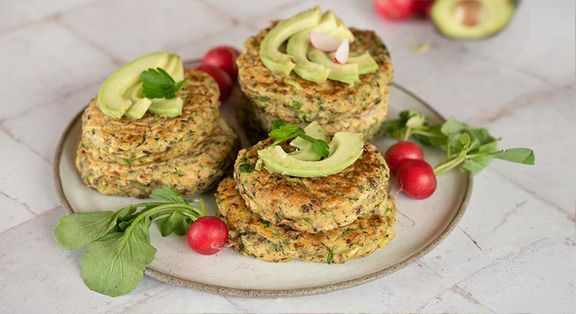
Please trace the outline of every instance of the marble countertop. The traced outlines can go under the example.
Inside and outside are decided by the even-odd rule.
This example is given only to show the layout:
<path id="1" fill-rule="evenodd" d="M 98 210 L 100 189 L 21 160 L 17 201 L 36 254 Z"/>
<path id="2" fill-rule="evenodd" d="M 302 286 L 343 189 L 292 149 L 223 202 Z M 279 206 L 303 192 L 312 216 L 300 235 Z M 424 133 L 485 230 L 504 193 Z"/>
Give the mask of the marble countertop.
<path id="1" fill-rule="evenodd" d="M 450 41 L 438 35 L 431 24 L 420 20 L 394 24 L 380 19 L 373 13 L 370 1 L 238 0 L 193 1 L 95 0 L 0 1 L 0 93 L 2 100 L 0 111 L 0 313 L 169 312 L 457 312 L 510 313 L 515 312 L 574 313 L 576 309 L 576 244 L 575 227 L 576 187 L 572 153 L 576 154 L 575 10 L 574 1 L 523 1 L 509 28 L 494 38 L 475 42 Z M 146 278 L 132 294 L 112 299 L 89 291 L 82 282 L 79 269 L 80 252 L 69 252 L 58 247 L 51 236 L 57 220 L 65 214 L 57 198 L 51 173 L 54 149 L 66 124 L 95 95 L 100 83 L 115 67 L 145 52 L 163 49 L 177 52 L 186 59 L 197 58 L 213 45 L 224 44 L 240 47 L 244 39 L 266 25 L 269 19 L 283 17 L 316 4 L 335 10 L 350 26 L 374 29 L 390 47 L 395 69 L 395 81 L 425 99 L 443 114 L 486 127 L 502 138 L 502 146 L 533 147 L 537 156 L 537 167 L 527 167 L 496 161 L 476 177 L 472 200 L 461 222 L 443 243 L 417 262 L 386 277 L 358 287 L 315 296 L 274 299 L 225 297 L 172 286 Z M 423 53 L 414 48 L 423 43 L 431 48 Z"/>

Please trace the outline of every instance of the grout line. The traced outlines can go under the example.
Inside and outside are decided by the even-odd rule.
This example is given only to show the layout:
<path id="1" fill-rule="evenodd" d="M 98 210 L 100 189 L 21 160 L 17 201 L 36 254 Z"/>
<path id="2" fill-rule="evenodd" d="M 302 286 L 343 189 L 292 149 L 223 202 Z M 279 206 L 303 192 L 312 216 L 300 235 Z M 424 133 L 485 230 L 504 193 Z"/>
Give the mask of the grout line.
<path id="1" fill-rule="evenodd" d="M 569 84 L 571 85 L 558 86 L 527 94 L 522 95 L 502 105 L 496 110 L 480 116 L 471 119 L 472 122 L 476 124 L 481 124 L 492 123 L 512 114 L 515 109 L 528 106 L 534 105 L 537 101 L 542 100 L 541 103 L 546 105 L 549 101 L 549 99 L 555 97 L 558 93 L 567 92 L 572 92 L 576 93 L 576 84 Z"/>
<path id="2" fill-rule="evenodd" d="M 458 225 L 457 228 L 465 234 L 473 243 L 482 253 L 483 251 L 483 250 L 479 245 L 477 241 L 467 232 L 463 229 L 462 229 L 460 225 Z"/>
<path id="3" fill-rule="evenodd" d="M 1 195 L 13 201 L 18 203 L 24 207 L 27 211 L 35 216 L 38 215 L 33 211 L 32 211 L 28 204 L 24 202 L 1 191 L 0 190 L 0 195 Z"/>
<path id="4" fill-rule="evenodd" d="M 233 25 L 231 26 L 236 26 L 241 24 L 239 20 L 234 16 L 229 14 L 224 10 L 214 5 L 213 6 L 213 2 L 205 0 L 200 0 L 200 4 L 201 3 L 209 10 L 216 14 L 217 14 L 226 19 Z"/>
<path id="5" fill-rule="evenodd" d="M 33 212 L 34 216 L 19 223 L 9 228 L 2 231 L 0 231 L 0 236 L 6 232 L 7 232 L 20 226 L 38 217 L 51 212 L 52 211 L 57 210 L 61 208 L 63 209 L 61 205 L 59 205 L 55 207 L 42 212 L 38 214 L 34 213 Z M 1 192 L 0 193 L 0 194 L 5 195 L 7 195 Z M 16 200 L 14 201 L 16 201 L 20 203 L 20 201 Z"/>
<path id="6" fill-rule="evenodd" d="M 494 227 L 492 231 L 494 232 L 504 225 L 513 214 L 517 212 L 517 210 L 527 203 L 527 201 L 525 200 L 515 204 L 513 208 L 506 212 L 502 215 L 502 219 L 500 223 Z"/>
<path id="7" fill-rule="evenodd" d="M 16 32 L 31 26 L 36 26 L 34 25 L 42 24 L 48 22 L 54 22 L 56 18 L 56 14 L 52 14 L 41 18 L 32 20 L 1 30 L 0 31 L 0 36 L 2 36 L 6 35 L 10 33 Z"/>
<path id="8" fill-rule="evenodd" d="M 0 132 L 4 133 L 4 134 L 17 143 L 22 145 L 25 147 L 32 153 L 48 164 L 51 165 L 52 162 L 44 157 L 39 152 L 23 141 L 14 135 L 8 127 L 4 125 L 4 120 L 0 120 Z"/>
<path id="9" fill-rule="evenodd" d="M 487 306 L 483 304 L 477 299 L 468 291 L 462 288 L 457 285 L 452 286 L 449 290 L 450 291 L 461 296 L 469 302 L 480 306 L 486 309 L 492 313 L 496 313 L 496 312 Z"/>
<path id="10" fill-rule="evenodd" d="M 512 183 L 517 187 L 529 194 L 538 200 L 552 207 L 561 213 L 565 215 L 567 219 L 576 222 L 576 213 L 571 213 L 552 201 L 542 197 L 534 191 L 529 189 L 525 187 L 519 182 L 505 175 L 501 172 L 492 168 L 493 172 L 498 175 L 502 178 Z"/>
<path id="11" fill-rule="evenodd" d="M 55 98 L 53 99 L 49 99 L 50 103 L 46 104 L 40 104 L 29 108 L 19 113 L 9 117 L 0 119 L 0 124 L 9 121 L 21 118 L 27 115 L 36 110 L 41 109 L 52 107 L 61 104 L 58 102 L 60 98 Z M 99 85 L 104 80 L 100 78 L 93 82 L 83 85 L 78 88 L 74 90 L 70 91 L 60 94 L 61 98 L 67 98 L 67 97 L 85 89 Z M 88 99 L 87 103 L 90 101 Z"/>
<path id="12" fill-rule="evenodd" d="M 91 40 L 86 37 L 75 28 L 71 25 L 64 21 L 60 15 L 55 16 L 55 21 L 58 23 L 73 35 L 74 37 L 87 44 L 92 48 L 96 50 L 104 55 L 109 58 L 109 60 L 117 66 L 121 66 L 125 63 L 121 58 L 116 56 L 111 52 L 106 49 L 97 43 Z"/>
<path id="13" fill-rule="evenodd" d="M 247 311 L 237 304 L 231 300 L 229 296 L 222 295 L 223 298 L 227 301 L 237 310 L 242 313 L 248 312 Z"/>
<path id="14" fill-rule="evenodd" d="M 42 17 L 36 19 L 32 19 L 28 21 L 20 23 L 2 30 L 0 30 L 0 36 L 21 30 L 33 25 L 41 24 L 46 22 L 55 21 L 60 14 L 78 9 L 89 5 L 100 0 L 93 0 L 82 4 L 76 5 L 59 12 L 52 13 Z"/>

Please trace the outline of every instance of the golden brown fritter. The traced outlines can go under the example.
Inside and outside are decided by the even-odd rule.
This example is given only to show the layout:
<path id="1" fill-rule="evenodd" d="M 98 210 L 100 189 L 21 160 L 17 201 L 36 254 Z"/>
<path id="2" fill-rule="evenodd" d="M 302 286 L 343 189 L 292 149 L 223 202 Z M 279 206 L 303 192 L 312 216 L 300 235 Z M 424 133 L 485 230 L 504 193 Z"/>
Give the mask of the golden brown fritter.
<path id="1" fill-rule="evenodd" d="M 164 161 L 135 166 L 129 166 L 124 164 L 110 163 L 93 159 L 84 148 L 80 147 L 77 152 L 76 166 L 84 183 L 103 194 L 112 195 L 120 195 L 136 197 L 147 197 L 154 189 L 164 186 L 170 186 L 180 193 L 187 194 L 195 194 L 202 193 L 215 186 L 224 174 L 230 169 L 239 145 L 238 140 L 234 132 L 222 118 L 213 133 L 191 150 L 177 157 Z"/>
<path id="2" fill-rule="evenodd" d="M 219 92 L 218 87 L 213 79 L 205 73 L 194 71 L 190 71 L 185 74 L 190 83 L 177 93 L 184 101 L 182 115 L 174 118 L 165 118 L 147 113 L 142 119 L 132 120 L 126 118 L 114 119 L 102 113 L 97 107 L 95 98 L 87 107 L 82 117 L 82 149 L 95 160 L 120 163 L 133 166 L 166 160 L 186 152 L 207 138 L 216 126 L 219 118 Z"/>
<path id="3" fill-rule="evenodd" d="M 257 167 L 258 156 L 257 151 L 271 144 L 273 140 L 269 139 L 261 142 L 250 148 L 241 150 L 238 155 L 234 168 L 234 176 L 238 190 L 250 209 L 265 220 L 277 225 L 287 226 L 299 231 L 314 233 L 329 230 L 350 224 L 358 217 L 370 211 L 376 206 L 387 199 L 387 190 L 389 175 L 389 171 L 384 159 L 376 147 L 371 144 L 365 144 L 364 151 L 359 159 L 353 164 L 339 173 L 322 177 L 303 178 L 287 176 L 277 173 L 270 173 L 263 167 Z"/>
<path id="4" fill-rule="evenodd" d="M 288 228 L 278 226 L 262 219 L 248 209 L 236 188 L 232 178 L 225 178 L 219 185 L 216 195 L 219 213 L 223 217 L 229 228 L 229 237 L 231 246 L 242 253 L 248 255 L 271 262 L 283 262 L 295 259 L 318 262 L 343 263 L 349 260 L 367 255 L 384 246 L 394 237 L 395 207 L 393 199 L 377 204 L 368 214 L 361 217 L 349 225 L 321 233 L 314 234 L 295 231 Z"/>
<path id="5" fill-rule="evenodd" d="M 368 141 L 372 139 L 379 130 L 387 115 L 388 105 L 383 102 L 364 111 L 354 118 L 345 120 L 339 120 L 322 125 L 328 134 L 332 135 L 339 131 L 354 132 L 360 132 L 364 134 L 364 139 Z M 245 98 L 236 106 L 236 114 L 243 126 L 251 143 L 255 143 L 268 137 L 267 134 L 272 128 L 272 122 L 281 118 L 269 115 L 264 110 L 246 102 L 249 101 Z"/>
<path id="6" fill-rule="evenodd" d="M 381 40 L 374 32 L 365 30 L 351 29 L 356 39 L 351 45 L 351 54 L 369 51 L 379 66 L 378 71 L 362 75 L 360 83 L 354 86 L 331 80 L 319 84 L 305 80 L 293 73 L 286 77 L 279 76 L 269 71 L 263 64 L 259 55 L 259 46 L 261 41 L 274 24 L 256 35 L 247 39 L 245 43 L 245 48 L 237 60 L 239 71 L 238 79 L 242 90 L 255 107 L 265 111 L 267 115 L 279 118 L 285 121 L 303 126 L 315 120 L 322 125 L 343 121 L 351 120 L 370 108 L 382 103 L 387 105 L 388 87 L 392 80 L 392 67 L 388 50 Z"/>

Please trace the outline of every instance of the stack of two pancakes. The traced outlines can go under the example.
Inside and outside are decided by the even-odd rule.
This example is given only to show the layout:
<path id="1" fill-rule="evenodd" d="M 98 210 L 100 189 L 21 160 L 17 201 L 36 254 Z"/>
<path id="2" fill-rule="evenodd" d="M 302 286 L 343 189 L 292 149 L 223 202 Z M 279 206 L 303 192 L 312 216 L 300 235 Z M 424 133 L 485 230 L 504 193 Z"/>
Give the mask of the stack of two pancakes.
<path id="1" fill-rule="evenodd" d="M 219 213 L 228 225 L 231 246 L 243 254 L 273 262 L 288 261 L 294 259 L 309 261 L 331 263 L 341 263 L 370 254 L 388 243 L 394 236 L 394 227 L 396 211 L 394 201 L 388 194 L 389 171 L 384 159 L 374 145 L 366 143 L 362 156 L 352 165 L 339 173 L 325 177 L 305 178 L 292 177 L 270 172 L 258 163 L 258 150 L 271 144 L 272 140 L 268 139 L 260 142 L 254 146 L 240 151 L 234 166 L 234 178 L 226 178 L 220 183 L 216 195 Z"/>
<path id="2" fill-rule="evenodd" d="M 238 81 L 245 97 L 242 105 L 238 107 L 238 116 L 243 120 L 245 129 L 257 138 L 265 138 L 272 127 L 272 121 L 279 119 L 304 127 L 313 121 L 317 121 L 330 135 L 340 131 L 362 132 L 366 141 L 373 137 L 387 116 L 389 88 L 392 81 L 393 70 L 389 53 L 383 42 L 374 32 L 350 28 L 356 38 L 350 47 L 351 55 L 369 52 L 378 65 L 378 71 L 361 75 L 359 84 L 351 85 L 336 81 L 328 80 L 320 84 L 302 79 L 293 72 L 285 77 L 277 75 L 268 70 L 262 62 L 259 53 L 260 43 L 271 28 L 267 28 L 246 40 L 244 50 L 237 60 L 239 72 Z"/>
<path id="3" fill-rule="evenodd" d="M 178 94 L 184 101 L 182 115 L 172 118 L 165 118 L 147 113 L 143 118 L 136 120 L 125 118 L 115 119 L 107 116 L 98 109 L 97 101 L 93 100 L 85 110 L 82 117 L 82 136 L 77 151 L 76 166 L 84 183 L 103 194 L 139 197 L 147 197 L 154 189 L 164 186 L 169 186 L 183 194 L 195 194 L 204 192 L 214 186 L 231 166 L 238 147 L 237 136 L 219 114 L 219 93 L 217 84 L 205 73 L 191 71 L 185 74 L 190 81 Z"/>

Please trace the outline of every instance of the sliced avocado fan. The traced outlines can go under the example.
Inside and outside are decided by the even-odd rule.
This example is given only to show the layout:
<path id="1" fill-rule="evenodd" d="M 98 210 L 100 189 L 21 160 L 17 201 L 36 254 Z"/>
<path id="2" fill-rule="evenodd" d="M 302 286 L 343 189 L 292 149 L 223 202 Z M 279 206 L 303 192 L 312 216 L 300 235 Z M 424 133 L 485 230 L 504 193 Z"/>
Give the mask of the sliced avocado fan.
<path id="1" fill-rule="evenodd" d="M 316 161 L 307 161 L 298 159 L 288 154 L 278 145 L 268 147 L 258 151 L 259 157 L 268 171 L 296 177 L 317 177 L 326 176 L 338 173 L 350 166 L 362 155 L 364 143 L 362 133 L 344 132 L 337 132 L 330 143 L 330 154 L 327 158 Z"/>
<path id="2" fill-rule="evenodd" d="M 294 35 L 302 31 L 318 24 L 322 14 L 319 7 L 313 8 L 302 12 L 288 19 L 279 22 L 276 26 L 271 29 L 261 42 L 259 53 L 261 60 L 268 69 L 274 73 L 281 75 L 286 76 L 291 72 L 295 65 L 290 55 L 280 52 L 279 48 L 284 42 Z"/>

